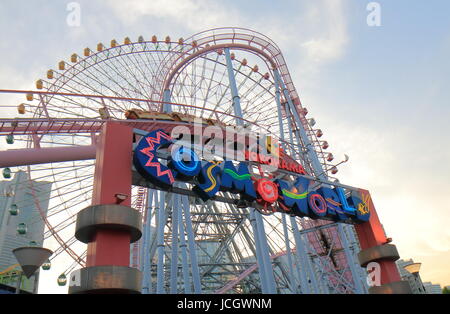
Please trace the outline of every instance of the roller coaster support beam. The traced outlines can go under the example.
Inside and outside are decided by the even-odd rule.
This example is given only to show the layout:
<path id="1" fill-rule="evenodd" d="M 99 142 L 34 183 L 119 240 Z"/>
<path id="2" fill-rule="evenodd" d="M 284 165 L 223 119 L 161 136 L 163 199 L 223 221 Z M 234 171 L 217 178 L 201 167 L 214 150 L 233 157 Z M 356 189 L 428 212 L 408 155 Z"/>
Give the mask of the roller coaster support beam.
<path id="1" fill-rule="evenodd" d="M 139 240 L 142 234 L 142 215 L 131 207 L 132 166 L 132 150 L 133 128 L 109 121 L 103 127 L 97 147 L 92 204 L 78 213 L 75 231 L 75 237 L 88 245 L 86 267 L 79 270 L 76 275 L 72 275 L 71 282 L 77 275 L 76 284 L 69 287 L 69 293 L 110 293 L 114 292 L 127 293 L 141 293 L 141 273 L 138 269 L 129 267 L 130 259 L 130 243 Z"/>
<path id="2" fill-rule="evenodd" d="M 237 117 L 236 122 L 237 125 L 243 125 L 243 121 L 238 118 L 243 118 L 242 110 L 241 108 L 240 101 L 240 97 L 238 93 L 234 71 L 232 63 L 232 61 L 229 48 L 225 48 L 224 50 L 225 54 L 228 74 L 231 92 L 232 93 L 233 101 L 234 115 Z"/>
<path id="3" fill-rule="evenodd" d="M 184 216 L 186 227 L 186 231 L 188 240 L 188 244 L 190 257 L 192 278 L 193 281 L 194 291 L 195 294 L 201 294 L 202 290 L 200 278 L 200 275 L 196 253 L 195 237 L 192 225 L 189 201 L 187 196 L 183 195 L 181 197 Z"/>
<path id="4" fill-rule="evenodd" d="M 174 195 L 172 202 L 173 202 L 172 209 L 172 245 L 171 250 L 172 250 L 171 258 L 170 283 L 170 294 L 177 294 L 178 280 L 178 254 L 179 246 L 178 242 L 179 234 L 179 216 L 178 212 L 180 211 L 180 201 L 179 197 Z"/>
<path id="5" fill-rule="evenodd" d="M 253 222 L 252 224 L 255 240 L 255 244 L 258 252 L 257 257 L 259 268 L 261 285 L 262 287 L 263 293 L 276 293 L 276 286 L 274 278 L 273 269 L 270 258 L 269 248 L 266 235 L 264 229 L 264 223 L 260 213 L 251 208 L 250 209 L 250 217 Z M 238 89 L 237 86 L 229 47 L 224 48 L 230 88 L 233 99 L 234 114 L 236 118 L 236 125 L 243 126 L 243 116 Z"/>
<path id="6" fill-rule="evenodd" d="M 182 256 L 182 270 L 183 276 L 184 290 L 185 294 L 190 294 L 192 293 L 191 288 L 191 281 L 189 273 L 188 259 L 187 252 L 187 247 L 185 235 L 185 230 L 183 220 L 183 214 L 182 210 L 178 210 L 179 219 L 178 217 L 179 223 L 180 245 L 181 252 Z M 178 203 L 181 204 L 181 198 L 183 198 L 179 195 L 175 195 L 178 199 Z"/>
<path id="7" fill-rule="evenodd" d="M 141 253 L 142 260 L 141 261 L 143 275 L 142 292 L 144 294 L 148 294 L 152 292 L 151 271 L 151 267 L 150 254 L 149 249 L 150 245 L 149 245 L 151 237 L 151 226 L 152 210 L 154 202 L 154 195 L 157 191 L 148 188 L 147 195 L 147 201 L 148 199 L 147 208 L 146 219 L 144 229 L 144 235 L 143 242 L 141 248 L 142 252 Z"/>
<path id="8" fill-rule="evenodd" d="M 162 294 L 166 293 L 164 282 L 165 275 L 164 272 L 164 252 L 165 248 L 164 239 L 164 228 L 167 217 L 165 217 L 166 213 L 166 192 L 160 190 L 159 194 L 160 194 L 157 221 L 158 219 L 157 230 L 157 252 L 158 256 L 157 263 L 156 294 Z"/>
<path id="9" fill-rule="evenodd" d="M 172 111 L 172 107 L 170 103 L 171 101 L 171 93 L 170 89 L 165 89 L 163 95 L 163 102 L 164 100 L 163 107 L 163 112 L 168 113 L 169 113 Z"/>

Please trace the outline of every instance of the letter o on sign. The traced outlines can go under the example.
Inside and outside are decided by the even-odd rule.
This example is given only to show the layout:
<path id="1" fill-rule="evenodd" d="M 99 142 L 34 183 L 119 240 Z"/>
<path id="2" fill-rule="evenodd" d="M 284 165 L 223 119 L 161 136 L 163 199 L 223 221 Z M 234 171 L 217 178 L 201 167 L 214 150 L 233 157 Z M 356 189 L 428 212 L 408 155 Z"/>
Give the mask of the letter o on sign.
<path id="1" fill-rule="evenodd" d="M 327 211 L 327 204 L 325 200 L 320 194 L 316 193 L 311 193 L 313 194 L 310 194 L 308 199 L 310 208 L 314 214 L 314 215 L 319 216 L 321 217 L 326 215 Z"/>
<path id="2" fill-rule="evenodd" d="M 171 158 L 170 165 L 176 170 L 179 177 L 187 179 L 192 177 L 196 175 L 200 172 L 201 164 L 200 160 L 197 154 L 192 150 L 182 146 L 178 146 L 180 147 L 175 147 L 171 154 Z"/>

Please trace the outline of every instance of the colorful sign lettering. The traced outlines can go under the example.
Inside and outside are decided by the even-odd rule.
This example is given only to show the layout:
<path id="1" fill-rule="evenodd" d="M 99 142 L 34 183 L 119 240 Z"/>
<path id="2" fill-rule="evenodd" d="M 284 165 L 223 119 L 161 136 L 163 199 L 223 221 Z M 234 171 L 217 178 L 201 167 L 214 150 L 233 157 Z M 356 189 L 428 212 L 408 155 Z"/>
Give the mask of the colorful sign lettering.
<path id="1" fill-rule="evenodd" d="M 164 189 L 170 188 L 176 180 L 191 182 L 196 182 L 193 191 L 204 201 L 212 198 L 220 191 L 227 191 L 234 194 L 239 194 L 241 200 L 245 200 L 250 206 L 255 205 L 265 207 L 271 206 L 278 211 L 302 217 L 310 217 L 314 219 L 327 217 L 336 221 L 353 222 L 367 222 L 370 216 L 369 201 L 364 193 L 357 194 L 354 190 L 348 198 L 343 188 L 322 186 L 317 189 L 310 188 L 314 181 L 296 173 L 293 183 L 282 179 L 256 178 L 249 172 L 247 162 L 240 162 L 235 165 L 230 159 L 222 162 L 210 161 L 202 161 L 194 151 L 184 146 L 176 145 L 170 136 L 162 130 L 156 130 L 148 134 L 139 141 L 134 153 L 134 164 L 137 171 L 145 178 L 158 187 Z M 171 153 L 166 166 L 159 161 L 157 155 L 158 149 L 170 147 Z M 297 172 L 301 169 L 293 167 L 291 172 Z"/>

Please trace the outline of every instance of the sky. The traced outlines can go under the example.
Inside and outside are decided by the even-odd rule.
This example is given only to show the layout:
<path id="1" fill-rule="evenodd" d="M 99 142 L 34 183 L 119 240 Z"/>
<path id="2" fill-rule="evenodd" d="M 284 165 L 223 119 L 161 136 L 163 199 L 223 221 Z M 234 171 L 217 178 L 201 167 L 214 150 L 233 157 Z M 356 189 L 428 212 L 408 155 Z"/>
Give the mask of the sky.
<path id="1" fill-rule="evenodd" d="M 448 146 L 450 126 L 450 18 L 450 2 L 446 0 L 377 0 L 380 10 L 380 26 L 370 26 L 367 21 L 369 0 L 241 0 L 237 1 L 151 0 L 103 0 L 75 1 L 81 6 L 80 25 L 75 27 L 67 25 L 67 5 L 72 1 L 30 0 L 1 0 L 0 5 L 0 89 L 33 89 L 35 81 L 61 60 L 67 60 L 72 53 L 81 52 L 84 47 L 95 47 L 98 42 L 108 43 L 113 38 L 120 40 L 127 36 L 136 40 L 140 34 L 148 39 L 154 34 L 160 37 L 185 38 L 197 32 L 217 27 L 233 26 L 249 28 L 264 34 L 276 42 L 284 54 L 294 83 L 304 106 L 308 108 L 310 117 L 314 117 L 335 156 L 349 155 L 351 160 L 340 168 L 339 178 L 342 183 L 369 189 L 388 236 L 393 238 L 402 258 L 422 263 L 421 275 L 424 280 L 450 286 L 450 203 L 447 198 L 450 188 L 450 150 Z M 0 118 L 16 116 L 6 105 L 16 105 L 24 99 L 0 96 Z"/>

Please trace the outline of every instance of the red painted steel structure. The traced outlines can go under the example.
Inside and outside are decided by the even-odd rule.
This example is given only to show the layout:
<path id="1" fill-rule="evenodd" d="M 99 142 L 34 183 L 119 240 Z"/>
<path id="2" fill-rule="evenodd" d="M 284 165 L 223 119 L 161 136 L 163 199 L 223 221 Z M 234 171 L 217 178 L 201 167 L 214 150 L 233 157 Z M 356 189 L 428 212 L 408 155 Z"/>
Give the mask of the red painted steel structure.
<path id="1" fill-rule="evenodd" d="M 382 226 L 369 193 L 367 190 L 360 189 L 361 196 L 366 200 L 366 204 L 371 213 L 369 221 L 364 223 L 355 225 L 355 228 L 357 233 L 361 248 L 363 250 L 382 245 L 388 243 L 388 240 Z M 379 263 L 381 272 L 381 285 L 400 281 L 401 279 L 398 270 L 394 261 L 381 259 L 376 262 Z"/>
<path id="2" fill-rule="evenodd" d="M 110 122 L 103 127 L 98 145 L 95 168 L 93 198 L 92 205 L 109 204 L 115 204 L 119 203 L 127 206 L 131 206 L 131 180 L 132 146 L 133 130 L 129 127 L 116 123 Z M 101 266 L 106 265 L 129 266 L 130 254 L 130 233 L 125 231 L 98 229 L 92 241 L 88 245 L 87 262 L 86 266 Z M 127 197 L 122 201 L 116 196 L 120 194 Z"/>

